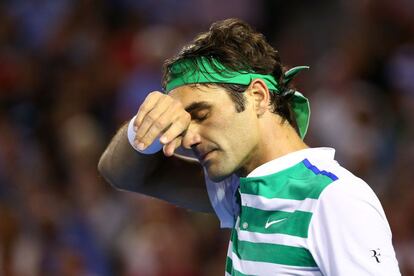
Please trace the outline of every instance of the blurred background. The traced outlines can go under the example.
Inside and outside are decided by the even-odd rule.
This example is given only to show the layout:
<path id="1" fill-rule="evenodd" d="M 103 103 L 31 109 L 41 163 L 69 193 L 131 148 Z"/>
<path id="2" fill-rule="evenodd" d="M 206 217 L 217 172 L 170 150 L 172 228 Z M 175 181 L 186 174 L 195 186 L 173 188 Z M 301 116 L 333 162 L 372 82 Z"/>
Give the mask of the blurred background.
<path id="1" fill-rule="evenodd" d="M 414 112 L 414 0 L 285 1 L 231 0 L 226 1 L 202 0 L 1 0 L 0 5 L 0 275 L 13 276 L 48 275 L 119 275 L 123 276 L 200 275 L 223 275 L 225 256 L 229 232 L 221 229 L 215 216 L 188 212 L 151 198 L 115 190 L 100 177 L 96 168 L 99 156 L 118 128 L 132 117 L 148 92 L 160 90 L 161 66 L 163 60 L 177 52 L 180 47 L 217 20 L 232 17 L 242 18 L 266 35 L 270 43 L 278 49 L 286 67 L 310 64 L 311 70 L 297 77 L 296 86 L 312 101 L 311 129 L 305 141 L 312 146 L 331 146 L 336 148 L 339 162 L 369 183 L 381 200 L 393 232 L 393 241 L 403 275 L 414 275 Z"/>

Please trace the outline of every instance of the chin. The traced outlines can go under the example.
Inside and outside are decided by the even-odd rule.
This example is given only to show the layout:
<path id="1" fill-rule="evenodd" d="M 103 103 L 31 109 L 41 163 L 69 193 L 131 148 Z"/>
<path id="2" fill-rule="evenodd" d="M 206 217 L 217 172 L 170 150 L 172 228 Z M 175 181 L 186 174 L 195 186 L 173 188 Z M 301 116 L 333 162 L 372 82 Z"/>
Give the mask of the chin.
<path id="1" fill-rule="evenodd" d="M 229 177 L 234 172 L 227 172 L 216 170 L 210 167 L 211 168 L 206 168 L 206 170 L 208 174 L 209 179 L 213 181 L 214 182 L 220 182 Z"/>

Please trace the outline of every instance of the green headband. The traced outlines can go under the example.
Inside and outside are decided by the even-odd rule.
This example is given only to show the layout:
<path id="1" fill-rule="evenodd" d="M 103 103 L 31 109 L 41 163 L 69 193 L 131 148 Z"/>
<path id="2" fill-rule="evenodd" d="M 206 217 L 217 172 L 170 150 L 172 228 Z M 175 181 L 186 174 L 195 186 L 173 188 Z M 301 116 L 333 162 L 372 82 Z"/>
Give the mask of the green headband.
<path id="1" fill-rule="evenodd" d="M 167 93 L 176 88 L 187 84 L 208 83 L 221 83 L 232 84 L 249 85 L 253 79 L 260 79 L 265 82 L 269 90 L 275 93 L 280 93 L 280 87 L 275 78 L 271 75 L 260 74 L 244 71 L 238 72 L 229 70 L 214 58 L 210 59 L 203 57 L 202 57 L 191 60 L 187 59 L 178 61 L 171 66 L 171 75 L 165 89 Z M 292 98 L 293 109 L 298 127 L 300 136 L 303 139 L 308 129 L 310 114 L 309 100 L 296 90 Z M 284 84 L 288 84 L 299 71 L 310 68 L 307 66 L 297 66 L 285 72 L 283 80 Z"/>

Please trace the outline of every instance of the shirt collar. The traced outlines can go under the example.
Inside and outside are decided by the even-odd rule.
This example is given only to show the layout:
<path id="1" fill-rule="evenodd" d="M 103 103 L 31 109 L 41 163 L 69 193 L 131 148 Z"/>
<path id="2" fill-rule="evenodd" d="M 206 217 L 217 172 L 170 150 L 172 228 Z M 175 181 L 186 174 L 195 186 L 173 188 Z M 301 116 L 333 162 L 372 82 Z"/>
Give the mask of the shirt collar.
<path id="1" fill-rule="evenodd" d="M 309 148 L 293 152 L 290 153 L 270 161 L 261 165 L 248 174 L 247 177 L 258 177 L 267 175 L 279 172 L 288 168 L 304 160 L 305 158 L 315 163 L 322 161 L 330 160 L 334 160 L 335 150 L 336 149 L 324 147 L 318 148 Z"/>

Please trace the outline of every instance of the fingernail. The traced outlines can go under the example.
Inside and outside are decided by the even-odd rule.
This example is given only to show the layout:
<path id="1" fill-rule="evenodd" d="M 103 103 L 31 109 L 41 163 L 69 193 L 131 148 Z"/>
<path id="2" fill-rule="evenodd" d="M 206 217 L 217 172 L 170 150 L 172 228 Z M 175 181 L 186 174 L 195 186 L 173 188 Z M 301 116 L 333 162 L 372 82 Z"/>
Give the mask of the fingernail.
<path id="1" fill-rule="evenodd" d="M 167 141 L 167 137 L 163 136 L 159 139 L 161 143 L 166 143 Z"/>
<path id="2" fill-rule="evenodd" d="M 138 149 L 140 150 L 144 150 L 145 146 L 145 144 L 143 143 L 139 143 L 137 146 Z"/>

